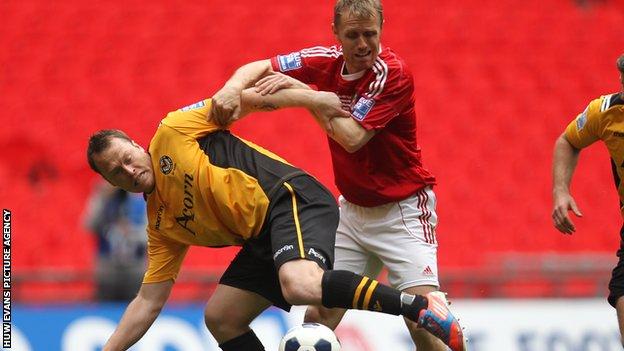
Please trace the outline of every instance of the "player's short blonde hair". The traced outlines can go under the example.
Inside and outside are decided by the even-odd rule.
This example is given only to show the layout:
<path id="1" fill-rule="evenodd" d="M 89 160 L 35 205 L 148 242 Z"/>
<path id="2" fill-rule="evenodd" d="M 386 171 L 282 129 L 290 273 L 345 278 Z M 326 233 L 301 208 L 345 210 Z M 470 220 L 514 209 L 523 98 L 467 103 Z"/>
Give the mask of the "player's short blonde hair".
<path id="1" fill-rule="evenodd" d="M 338 27 L 342 14 L 349 13 L 358 18 L 374 18 L 376 14 L 380 21 L 380 27 L 383 23 L 383 7 L 380 0 L 337 0 L 337 1 L 334 7 L 334 25 Z"/>

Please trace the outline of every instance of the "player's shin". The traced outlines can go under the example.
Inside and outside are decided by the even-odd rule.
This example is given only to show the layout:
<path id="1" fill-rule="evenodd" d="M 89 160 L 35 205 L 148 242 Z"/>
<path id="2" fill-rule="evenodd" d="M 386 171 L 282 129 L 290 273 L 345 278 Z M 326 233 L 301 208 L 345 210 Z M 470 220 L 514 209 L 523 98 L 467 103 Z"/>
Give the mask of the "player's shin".
<path id="1" fill-rule="evenodd" d="M 341 308 L 367 310 L 396 315 L 402 315 L 414 321 L 417 321 L 419 312 L 427 306 L 427 302 L 426 298 L 402 293 L 398 290 L 382 284 L 375 280 L 348 271 L 338 270 L 324 272 L 322 283 L 322 302 L 323 306 L 330 308 L 340 307 Z"/>

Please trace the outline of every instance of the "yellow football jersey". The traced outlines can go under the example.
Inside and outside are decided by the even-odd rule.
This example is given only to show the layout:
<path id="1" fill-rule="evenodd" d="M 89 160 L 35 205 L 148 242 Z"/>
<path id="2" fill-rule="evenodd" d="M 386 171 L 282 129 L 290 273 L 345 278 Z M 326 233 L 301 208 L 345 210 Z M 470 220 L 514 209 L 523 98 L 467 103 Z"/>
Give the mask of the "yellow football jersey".
<path id="1" fill-rule="evenodd" d="M 624 100 L 621 93 L 606 95 L 592 101 L 584 111 L 575 118 L 568 126 L 565 133 L 567 140 L 574 146 L 579 149 L 586 147 L 598 140 L 602 140 L 605 144 L 611 157 L 611 165 L 617 189 L 619 193 L 621 212 L 624 218 L 624 185 L 621 180 L 624 175 Z"/>
<path id="2" fill-rule="evenodd" d="M 155 190 L 146 196 L 148 217 L 148 266 L 143 283 L 158 282 L 176 278 L 189 245 L 213 247 L 240 245 L 246 240 L 259 234 L 263 226 L 273 193 L 288 179 L 304 173 L 281 158 L 254 144 L 239 138 L 209 122 L 211 103 L 208 99 L 168 114 L 161 122 L 149 146 L 149 150 L 155 175 Z"/>

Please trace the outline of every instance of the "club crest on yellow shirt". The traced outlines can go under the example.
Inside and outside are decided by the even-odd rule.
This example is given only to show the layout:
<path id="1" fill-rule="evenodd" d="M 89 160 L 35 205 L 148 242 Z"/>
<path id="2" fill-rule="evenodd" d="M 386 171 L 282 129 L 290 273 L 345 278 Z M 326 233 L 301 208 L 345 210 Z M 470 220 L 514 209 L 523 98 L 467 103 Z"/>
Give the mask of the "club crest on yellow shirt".
<path id="1" fill-rule="evenodd" d="M 166 175 L 170 173 L 174 168 L 174 164 L 172 160 L 169 156 L 165 155 L 160 158 L 159 162 L 160 168 L 162 173 Z"/>

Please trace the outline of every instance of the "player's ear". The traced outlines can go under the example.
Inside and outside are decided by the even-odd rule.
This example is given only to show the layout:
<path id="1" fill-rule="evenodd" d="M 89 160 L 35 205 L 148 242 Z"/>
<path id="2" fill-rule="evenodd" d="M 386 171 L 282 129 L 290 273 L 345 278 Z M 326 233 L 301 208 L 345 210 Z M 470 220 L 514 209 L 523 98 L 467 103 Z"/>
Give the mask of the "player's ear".
<path id="1" fill-rule="evenodd" d="M 332 21 L 331 28 L 332 26 L 332 31 L 335 36 L 338 37 L 338 30 L 336 24 L 333 22 Z"/>
<path id="2" fill-rule="evenodd" d="M 143 150 L 142 146 L 141 146 L 138 144 L 133 140 L 131 140 L 131 144 L 136 147 L 142 150 Z"/>

